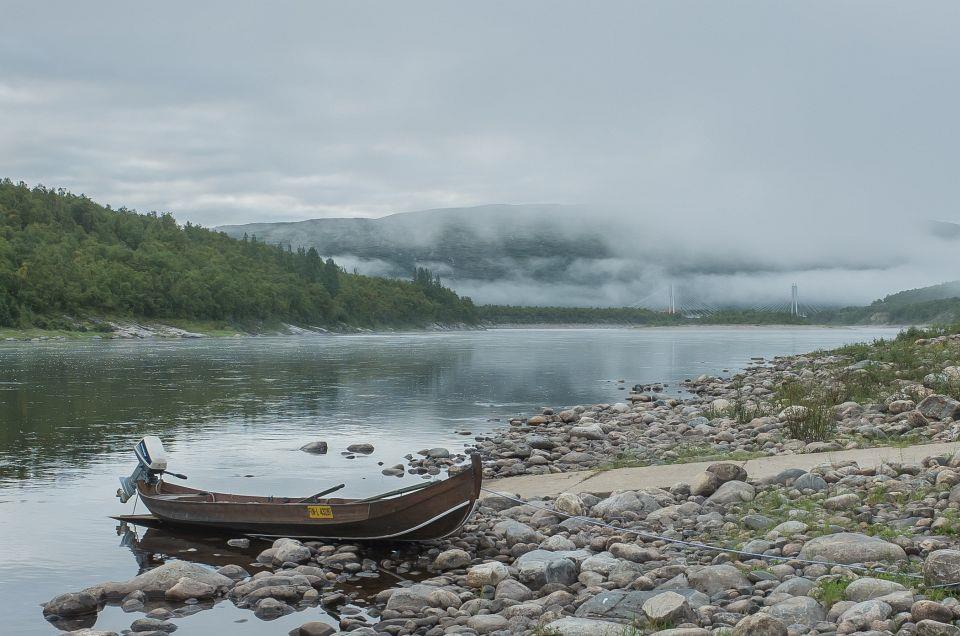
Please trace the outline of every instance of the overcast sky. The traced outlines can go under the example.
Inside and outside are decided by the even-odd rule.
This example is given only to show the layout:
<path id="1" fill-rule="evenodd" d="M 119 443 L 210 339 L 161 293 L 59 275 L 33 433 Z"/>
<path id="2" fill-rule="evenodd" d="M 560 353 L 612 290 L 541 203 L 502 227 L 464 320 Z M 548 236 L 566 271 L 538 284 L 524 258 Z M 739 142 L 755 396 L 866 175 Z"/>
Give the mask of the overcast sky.
<path id="1" fill-rule="evenodd" d="M 110 205 L 165 211 L 203 225 L 338 216 L 377 216 L 397 211 L 499 202 L 613 203 L 636 214 L 692 227 L 702 219 L 764 219 L 769 226 L 799 218 L 843 219 L 866 229 L 887 228 L 921 217 L 958 221 L 960 4 L 949 2 L 526 2 L 161 2 L 0 2 L 0 176 L 79 191 Z"/>

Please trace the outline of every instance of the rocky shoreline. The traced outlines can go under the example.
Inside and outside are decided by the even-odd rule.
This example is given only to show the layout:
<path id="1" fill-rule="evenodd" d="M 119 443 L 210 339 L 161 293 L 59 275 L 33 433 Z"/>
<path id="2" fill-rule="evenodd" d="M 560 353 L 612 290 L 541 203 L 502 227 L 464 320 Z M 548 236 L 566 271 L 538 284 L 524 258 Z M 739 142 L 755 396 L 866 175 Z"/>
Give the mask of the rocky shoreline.
<path id="1" fill-rule="evenodd" d="M 154 321 L 100 320 L 90 325 L 77 323 L 71 331 L 58 330 L 48 331 L 36 329 L 0 329 L 0 342 L 38 342 L 84 340 L 98 341 L 103 340 L 139 340 L 260 337 L 271 336 L 324 336 L 348 334 L 404 333 L 414 329 L 369 329 L 360 327 L 342 326 L 338 328 L 327 328 L 316 326 L 301 326 L 285 323 L 281 323 L 275 327 L 254 331 L 220 327 L 184 329 L 173 325 Z M 432 323 L 415 330 L 427 332 L 468 331 L 485 330 L 483 325 Z"/>
<path id="2" fill-rule="evenodd" d="M 49 621 L 76 634 L 105 634 L 89 628 L 105 603 L 120 604 L 124 611 L 146 614 L 130 624 L 133 632 L 157 635 L 176 630 L 176 618 L 226 599 L 266 620 L 302 610 L 306 623 L 290 634 L 308 636 L 346 631 L 356 634 L 622 635 L 655 633 L 662 636 L 845 634 L 960 635 L 959 588 L 942 586 L 960 583 L 960 453 L 929 457 L 918 463 L 861 467 L 849 462 L 825 463 L 810 470 L 786 469 L 770 479 L 753 479 L 734 460 L 760 455 L 776 456 L 907 442 L 956 441 L 960 435 L 960 405 L 953 390 L 960 378 L 960 335 L 931 334 L 889 345 L 761 361 L 729 379 L 701 377 L 683 384 L 688 395 L 667 395 L 661 385 L 636 386 L 623 403 L 548 409 L 475 441 L 488 477 L 555 473 L 575 470 L 723 459 L 672 487 L 527 499 L 513 496 L 487 496 L 459 536 L 418 546 L 419 551 L 376 560 L 361 546 L 279 539 L 260 553 L 251 567 L 226 566 L 218 570 L 172 560 L 129 581 L 105 584 L 52 599 L 42 610 Z M 455 469 L 465 456 L 433 449 L 409 456 L 408 472 L 430 475 Z M 337 589 L 338 582 L 383 577 L 389 573 L 405 581 L 367 597 Z"/>

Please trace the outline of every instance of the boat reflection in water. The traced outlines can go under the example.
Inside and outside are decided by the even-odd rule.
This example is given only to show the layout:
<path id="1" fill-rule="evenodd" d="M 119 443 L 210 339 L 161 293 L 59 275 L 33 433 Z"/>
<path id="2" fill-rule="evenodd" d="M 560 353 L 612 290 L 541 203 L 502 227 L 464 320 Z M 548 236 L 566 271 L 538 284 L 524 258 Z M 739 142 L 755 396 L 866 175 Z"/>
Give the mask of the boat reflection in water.
<path id="1" fill-rule="evenodd" d="M 199 534 L 193 535 L 175 534 L 156 528 L 139 529 L 133 525 L 123 522 L 117 526 L 117 532 L 121 539 L 120 545 L 130 549 L 136 559 L 141 573 L 163 564 L 168 558 L 204 564 L 217 568 L 231 564 L 240 566 L 249 571 L 259 551 L 255 546 L 248 548 L 240 548 L 227 545 L 225 537 Z"/>

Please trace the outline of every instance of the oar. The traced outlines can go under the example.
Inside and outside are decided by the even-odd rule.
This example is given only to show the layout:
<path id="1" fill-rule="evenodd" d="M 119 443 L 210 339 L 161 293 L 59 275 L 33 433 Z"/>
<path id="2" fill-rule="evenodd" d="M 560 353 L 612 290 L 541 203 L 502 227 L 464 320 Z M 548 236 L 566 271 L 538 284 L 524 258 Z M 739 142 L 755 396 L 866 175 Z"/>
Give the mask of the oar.
<path id="1" fill-rule="evenodd" d="M 300 500 L 296 503 L 303 503 L 312 500 L 317 500 L 322 497 L 344 488 L 346 484 L 340 484 L 327 489 L 316 494 Z"/>
<path id="2" fill-rule="evenodd" d="M 385 493 L 377 495 L 367 498 L 355 501 L 354 503 L 366 503 L 382 499 L 391 496 L 405 493 L 425 488 L 436 483 L 437 482 L 431 481 L 417 484 Z"/>

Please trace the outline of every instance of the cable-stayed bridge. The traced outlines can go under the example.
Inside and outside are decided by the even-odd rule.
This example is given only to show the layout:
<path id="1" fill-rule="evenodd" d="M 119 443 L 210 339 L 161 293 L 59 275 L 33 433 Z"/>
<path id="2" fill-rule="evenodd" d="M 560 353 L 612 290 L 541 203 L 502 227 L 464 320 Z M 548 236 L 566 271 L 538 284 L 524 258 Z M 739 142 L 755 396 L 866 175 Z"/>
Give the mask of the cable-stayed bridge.
<path id="1" fill-rule="evenodd" d="M 750 311 L 785 314 L 796 317 L 807 317 L 830 308 L 824 305 L 800 302 L 798 285 L 793 283 L 789 295 L 785 294 L 783 300 L 775 300 L 755 303 L 721 304 L 704 302 L 692 296 L 682 294 L 675 284 L 664 284 L 629 306 L 636 308 L 644 308 L 664 313 L 682 315 L 686 317 L 700 317 L 727 311 Z"/>

